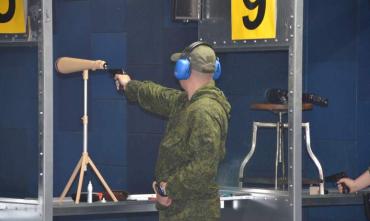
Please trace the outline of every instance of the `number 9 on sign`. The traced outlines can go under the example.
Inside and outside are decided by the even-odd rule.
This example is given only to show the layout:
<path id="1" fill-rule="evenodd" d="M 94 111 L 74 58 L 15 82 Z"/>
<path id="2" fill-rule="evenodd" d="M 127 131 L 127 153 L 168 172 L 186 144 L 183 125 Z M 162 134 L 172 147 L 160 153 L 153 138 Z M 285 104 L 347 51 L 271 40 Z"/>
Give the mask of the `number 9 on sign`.
<path id="1" fill-rule="evenodd" d="M 231 32 L 232 40 L 244 40 L 265 39 L 276 38 L 276 0 L 231 0 Z"/>
<path id="2" fill-rule="evenodd" d="M 26 26 L 25 28 L 26 20 L 26 13 L 27 9 L 25 6 L 25 0 L 0 0 L 0 34 L 7 33 L 25 33 L 26 31 Z"/>

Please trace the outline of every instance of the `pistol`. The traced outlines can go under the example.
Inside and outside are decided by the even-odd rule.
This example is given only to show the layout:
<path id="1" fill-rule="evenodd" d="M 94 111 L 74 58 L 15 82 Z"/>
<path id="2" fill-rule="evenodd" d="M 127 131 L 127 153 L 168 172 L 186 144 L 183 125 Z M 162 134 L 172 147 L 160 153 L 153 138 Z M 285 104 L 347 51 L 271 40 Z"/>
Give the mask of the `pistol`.
<path id="1" fill-rule="evenodd" d="M 164 187 L 163 189 L 155 180 L 152 184 L 153 189 L 155 193 L 163 197 L 167 197 L 168 196 Z"/>
<path id="2" fill-rule="evenodd" d="M 337 183 L 340 179 L 345 178 L 347 178 L 348 177 L 346 173 L 344 172 L 341 172 L 328 176 L 325 177 L 325 182 Z M 350 190 L 348 186 L 347 186 L 343 183 L 339 185 L 342 185 L 343 189 L 343 193 L 346 194 L 350 192 Z"/>
<path id="3" fill-rule="evenodd" d="M 117 74 L 120 74 L 123 75 L 127 73 L 122 69 L 105 69 L 105 71 L 113 75 L 113 76 Z"/>
<path id="4" fill-rule="evenodd" d="M 127 73 L 123 70 L 125 69 L 120 68 L 122 69 L 116 68 L 110 68 L 107 62 L 105 64 L 104 62 L 103 69 L 104 71 L 109 73 L 113 75 L 113 76 L 117 74 L 121 74 L 122 75 Z"/>

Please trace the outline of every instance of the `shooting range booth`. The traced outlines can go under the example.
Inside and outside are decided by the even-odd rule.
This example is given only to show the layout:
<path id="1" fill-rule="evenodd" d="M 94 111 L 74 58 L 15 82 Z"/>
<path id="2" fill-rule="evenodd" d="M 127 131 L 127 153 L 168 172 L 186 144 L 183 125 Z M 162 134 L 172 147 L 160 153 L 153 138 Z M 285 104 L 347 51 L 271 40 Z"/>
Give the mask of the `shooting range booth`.
<path id="1" fill-rule="evenodd" d="M 338 192 L 336 182 L 340 177 L 347 176 L 355 178 L 369 167 L 370 145 L 370 62 L 370 1 L 366 0 L 305 0 L 161 0 L 157 1 L 139 0 L 0 0 L 0 220 L 27 221 L 133 220 L 137 221 L 158 220 L 158 213 L 154 203 L 147 199 L 152 195 L 152 184 L 159 143 L 165 130 L 166 120 L 144 111 L 130 102 L 117 90 L 111 75 L 101 70 L 92 70 L 63 75 L 57 72 L 54 62 L 63 57 L 73 57 L 95 61 L 104 59 L 112 68 L 122 68 L 138 80 L 150 80 L 168 87 L 181 89 L 173 74 L 174 64 L 169 60 L 171 53 L 181 50 L 195 40 L 208 42 L 215 50 L 222 66 L 222 77 L 215 82 L 229 100 L 232 109 L 226 145 L 226 155 L 219 168 L 217 180 L 220 187 L 221 220 L 286 221 L 334 220 L 339 221 L 367 221 L 368 188 L 355 193 L 342 194 Z M 94 202 L 88 204 L 88 182 L 94 187 Z M 270 102 L 272 98 L 284 98 L 283 102 Z"/>

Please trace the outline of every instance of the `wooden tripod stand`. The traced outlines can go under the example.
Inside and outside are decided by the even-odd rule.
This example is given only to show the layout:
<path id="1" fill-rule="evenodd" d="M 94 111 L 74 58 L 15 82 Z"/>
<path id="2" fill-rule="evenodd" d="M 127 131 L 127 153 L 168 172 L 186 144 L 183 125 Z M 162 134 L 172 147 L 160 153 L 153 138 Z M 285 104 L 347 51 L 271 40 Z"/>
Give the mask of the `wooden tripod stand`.
<path id="1" fill-rule="evenodd" d="M 87 132 L 88 126 L 87 128 L 88 123 L 87 106 L 87 88 L 88 74 L 88 70 L 83 70 L 84 90 L 84 116 L 82 117 L 83 127 L 83 152 L 81 157 L 73 172 L 62 193 L 59 199 L 59 203 L 62 203 L 71 186 L 77 175 L 78 171 L 80 171 L 78 186 L 75 202 L 78 205 L 80 201 L 81 190 L 83 182 L 84 174 L 87 169 L 87 166 L 90 165 L 92 169 L 110 196 L 114 202 L 118 201 L 114 195 L 110 188 L 89 156 L 87 149 Z"/>

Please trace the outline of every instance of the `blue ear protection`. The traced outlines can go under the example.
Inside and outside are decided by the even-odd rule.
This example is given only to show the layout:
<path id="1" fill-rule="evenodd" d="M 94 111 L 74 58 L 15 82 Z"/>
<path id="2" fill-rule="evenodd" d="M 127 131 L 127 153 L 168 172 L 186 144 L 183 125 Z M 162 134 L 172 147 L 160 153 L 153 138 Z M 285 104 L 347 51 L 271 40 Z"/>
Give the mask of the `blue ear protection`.
<path id="1" fill-rule="evenodd" d="M 191 71 L 191 67 L 189 57 L 191 52 L 197 47 L 201 45 L 204 45 L 209 47 L 213 49 L 212 46 L 205 42 L 199 41 L 193 43 L 186 48 L 184 50 L 180 59 L 176 61 L 175 70 L 175 77 L 179 80 L 185 80 L 189 78 L 190 76 Z M 216 80 L 221 76 L 221 65 L 219 61 L 219 60 L 218 56 L 216 59 L 215 66 L 215 71 L 213 74 L 213 79 Z"/>

